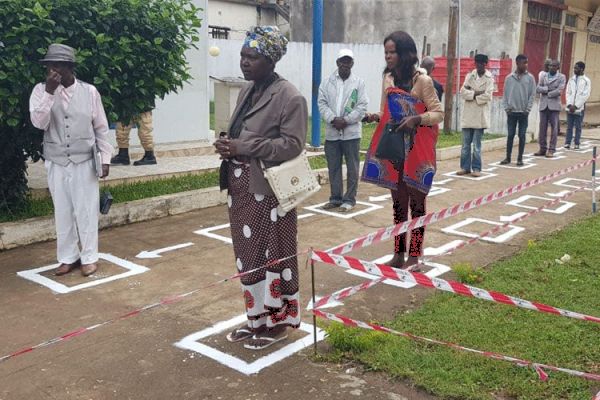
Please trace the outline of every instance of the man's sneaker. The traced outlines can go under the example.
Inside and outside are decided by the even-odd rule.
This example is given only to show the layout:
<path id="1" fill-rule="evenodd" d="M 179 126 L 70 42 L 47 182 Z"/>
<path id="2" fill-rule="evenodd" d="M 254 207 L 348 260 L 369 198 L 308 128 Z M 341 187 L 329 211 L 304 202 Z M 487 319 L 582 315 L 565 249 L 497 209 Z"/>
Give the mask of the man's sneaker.
<path id="1" fill-rule="evenodd" d="M 579 150 L 580 148 L 580 146 L 579 145 L 575 145 L 574 148 L 575 150 Z"/>
<path id="2" fill-rule="evenodd" d="M 340 206 L 341 205 L 329 202 L 325 204 L 320 208 L 324 210 L 329 210 L 340 207 Z"/>
<path id="3" fill-rule="evenodd" d="M 501 161 L 500 162 L 501 165 L 506 165 L 511 163 L 511 160 L 507 158 Z"/>
<path id="4" fill-rule="evenodd" d="M 524 166 L 524 163 L 522 159 L 519 159 L 516 164 L 518 166 Z"/>
<path id="5" fill-rule="evenodd" d="M 471 173 L 472 172 L 464 170 L 460 170 L 456 172 L 457 177 L 458 176 L 462 176 L 467 175 Z"/>
<path id="6" fill-rule="evenodd" d="M 545 151 L 540 150 L 532 155 L 536 156 L 545 156 L 547 153 Z"/>
<path id="7" fill-rule="evenodd" d="M 550 151 L 548 151 L 545 156 L 547 158 L 553 158 L 554 156 L 554 152 Z"/>
<path id="8" fill-rule="evenodd" d="M 479 171 L 474 170 L 471 174 L 472 177 L 479 177 L 481 176 L 481 172 Z"/>
<path id="9" fill-rule="evenodd" d="M 351 211 L 354 207 L 354 206 L 348 203 L 345 203 L 340 206 L 340 212 L 347 212 Z"/>
<path id="10" fill-rule="evenodd" d="M 570 149 L 570 143 L 569 145 L 568 143 L 563 146 L 565 149 Z"/>

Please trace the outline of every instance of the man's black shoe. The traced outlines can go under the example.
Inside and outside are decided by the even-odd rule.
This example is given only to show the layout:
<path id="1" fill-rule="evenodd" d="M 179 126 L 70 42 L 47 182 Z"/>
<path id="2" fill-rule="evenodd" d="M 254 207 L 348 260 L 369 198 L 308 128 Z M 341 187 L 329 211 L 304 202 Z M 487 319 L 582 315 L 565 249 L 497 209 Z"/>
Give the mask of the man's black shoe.
<path id="1" fill-rule="evenodd" d="M 145 153 L 143 157 L 139 160 L 134 162 L 134 166 L 150 165 L 154 165 L 158 163 L 157 162 L 153 151 L 145 151 Z"/>
<path id="2" fill-rule="evenodd" d="M 130 159 L 127 148 L 119 148 L 119 151 L 117 155 L 112 158 L 111 159 L 111 165 L 130 165 Z"/>

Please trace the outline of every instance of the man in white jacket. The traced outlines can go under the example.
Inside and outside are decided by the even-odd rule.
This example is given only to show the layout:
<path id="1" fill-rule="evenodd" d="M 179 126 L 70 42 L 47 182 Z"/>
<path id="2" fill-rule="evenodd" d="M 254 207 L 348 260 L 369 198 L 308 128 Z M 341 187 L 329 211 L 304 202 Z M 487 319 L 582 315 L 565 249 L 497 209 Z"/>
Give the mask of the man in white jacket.
<path id="1" fill-rule="evenodd" d="M 98 250 L 99 177 L 108 177 L 112 147 L 108 140 L 108 123 L 99 93 L 93 85 L 77 80 L 74 74 L 75 60 L 75 49 L 62 44 L 51 44 L 44 59 L 40 60 L 45 66 L 47 71 L 45 82 L 36 84 L 30 99 L 30 115 L 33 126 L 44 131 L 43 142 L 43 152 L 48 178 L 48 186 L 53 199 L 57 240 L 57 258 L 60 264 L 54 274 L 59 276 L 80 268 L 82 275 L 89 276 L 97 270 Z M 97 151 L 101 153 L 100 160 L 95 159 Z M 102 164 L 100 173 L 98 164 Z"/>
<path id="2" fill-rule="evenodd" d="M 567 90 L 566 95 L 567 105 L 566 109 L 567 113 L 567 130 L 564 148 L 569 149 L 573 138 L 573 128 L 575 128 L 574 148 L 579 149 L 581 136 L 582 122 L 584 115 L 585 104 L 591 93 L 591 82 L 589 78 L 584 75 L 585 67 L 585 62 L 578 61 L 574 67 L 574 74 L 570 79 L 567 85 Z"/>
<path id="3" fill-rule="evenodd" d="M 352 51 L 348 49 L 342 49 L 339 53 L 336 61 L 338 68 L 329 78 L 322 83 L 319 89 L 318 106 L 322 117 L 326 123 L 325 153 L 328 165 L 331 193 L 329 202 L 324 205 L 322 209 L 332 209 L 340 207 L 340 211 L 345 212 L 350 211 L 355 205 L 358 185 L 360 140 L 362 131 L 361 121 L 366 114 L 368 103 L 364 81 L 351 72 L 354 62 L 354 57 Z M 344 158 L 347 166 L 347 190 L 343 194 L 343 187 L 342 168 Z"/>
<path id="4" fill-rule="evenodd" d="M 481 158 L 481 142 L 484 129 L 488 128 L 490 124 L 490 105 L 494 89 L 494 80 L 492 74 L 486 69 L 488 61 L 488 57 L 483 54 L 476 54 L 475 59 L 476 69 L 466 75 L 465 81 L 461 89 L 460 95 L 464 101 L 461 123 L 463 138 L 460 162 L 460 169 L 456 175 L 465 175 L 470 174 L 475 177 L 481 176 L 482 161 Z"/>

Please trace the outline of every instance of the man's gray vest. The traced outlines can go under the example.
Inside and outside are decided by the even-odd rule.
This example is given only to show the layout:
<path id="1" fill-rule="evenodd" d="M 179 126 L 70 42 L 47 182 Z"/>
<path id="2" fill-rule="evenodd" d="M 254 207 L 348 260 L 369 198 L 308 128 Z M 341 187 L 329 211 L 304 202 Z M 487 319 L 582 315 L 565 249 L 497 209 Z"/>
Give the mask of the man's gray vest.
<path id="1" fill-rule="evenodd" d="M 51 120 L 48 129 L 44 132 L 43 151 L 45 159 L 63 166 L 67 165 L 72 162 L 77 164 L 92 159 L 92 149 L 95 145 L 95 135 L 93 127 L 91 97 L 86 83 L 78 81 L 72 98 L 66 110 L 64 109 L 62 99 L 57 96 L 51 110 Z"/>

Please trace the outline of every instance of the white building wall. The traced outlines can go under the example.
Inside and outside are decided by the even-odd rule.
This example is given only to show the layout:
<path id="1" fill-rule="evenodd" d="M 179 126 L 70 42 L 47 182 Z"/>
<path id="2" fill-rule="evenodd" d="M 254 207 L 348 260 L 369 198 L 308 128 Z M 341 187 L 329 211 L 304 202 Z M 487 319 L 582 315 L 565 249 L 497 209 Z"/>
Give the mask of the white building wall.
<path id="1" fill-rule="evenodd" d="M 186 54 L 189 65 L 191 69 L 192 80 L 176 93 L 171 93 L 162 100 L 157 100 L 155 109 L 153 113 L 154 121 L 154 139 L 156 143 L 161 143 L 200 140 L 208 140 L 211 136 L 209 132 L 209 91 L 207 67 L 208 42 L 203 38 L 208 38 L 208 26 L 205 15 L 206 11 L 201 11 L 202 25 L 200 32 L 201 39 L 197 44 L 198 49 L 191 49 Z M 206 10 L 206 0 L 193 0 L 196 6 Z M 131 143 L 136 145 L 135 130 L 131 135 Z"/>
<path id="2" fill-rule="evenodd" d="M 365 80 L 368 96 L 370 100 L 368 109 L 371 113 L 379 110 L 381 97 L 382 73 L 385 67 L 383 48 L 380 44 L 358 44 L 324 43 L 323 48 L 323 60 L 322 75 L 325 80 L 336 68 L 335 59 L 339 50 L 343 48 L 349 48 L 353 50 L 355 57 L 355 63 L 353 73 Z M 277 65 L 276 72 L 294 84 L 307 99 L 310 110 L 312 93 L 312 43 L 291 42 L 288 46 L 288 52 Z M 220 78 L 227 77 L 242 77 L 239 65 L 239 54 L 243 41 L 210 39 L 209 46 L 218 46 L 221 51 L 219 57 L 211 57 L 208 62 L 209 75 Z M 488 131 L 496 133 L 506 133 L 506 116 L 501 107 L 501 98 L 495 97 L 492 106 L 492 125 Z M 529 131 L 534 131 L 536 118 L 532 114 Z M 211 99 L 214 98 L 213 84 L 211 82 Z M 454 117 L 452 121 L 458 121 Z"/>
<path id="3" fill-rule="evenodd" d="M 230 28 L 230 39 L 239 40 L 245 37 L 246 32 L 250 27 L 258 25 L 273 25 L 278 26 L 284 33 L 289 31 L 289 24 L 282 18 L 278 16 L 274 10 L 262 8 L 259 13 L 256 5 L 239 3 L 223 0 L 209 0 L 208 5 L 208 25 L 212 25 L 226 27 Z"/>

